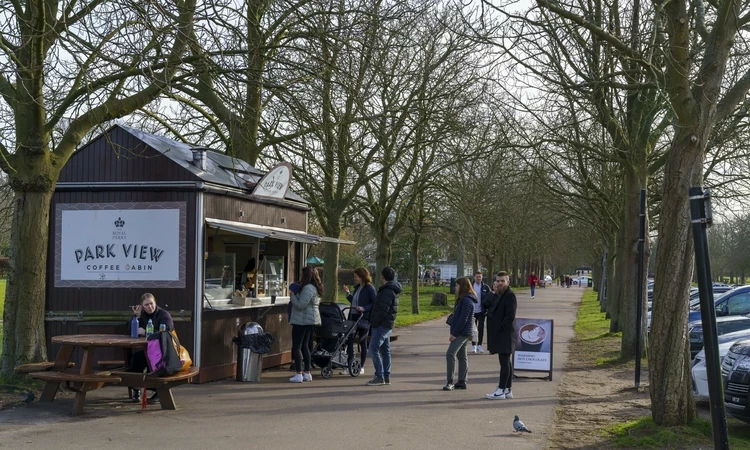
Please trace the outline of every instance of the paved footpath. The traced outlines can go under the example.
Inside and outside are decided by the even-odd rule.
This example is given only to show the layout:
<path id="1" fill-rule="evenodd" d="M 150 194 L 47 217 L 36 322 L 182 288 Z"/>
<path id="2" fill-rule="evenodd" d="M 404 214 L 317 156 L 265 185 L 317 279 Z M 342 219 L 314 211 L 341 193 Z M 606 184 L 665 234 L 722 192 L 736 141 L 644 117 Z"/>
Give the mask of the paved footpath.
<path id="1" fill-rule="evenodd" d="M 28 407 L 0 413 L 0 448 L 52 448 L 61 449 L 99 448 L 116 449 L 149 448 L 179 449 L 224 448 L 290 449 L 427 449 L 485 448 L 543 449 L 548 447 L 548 433 L 554 420 L 557 390 L 567 356 L 567 344 L 573 335 L 572 326 L 583 289 L 552 287 L 538 290 L 533 301 L 524 290 L 518 294 L 518 317 L 555 319 L 554 373 L 552 382 L 536 379 L 516 379 L 513 384 L 514 400 L 487 400 L 483 396 L 495 389 L 499 372 L 498 357 L 486 354 L 470 354 L 468 390 L 442 392 L 445 381 L 445 354 L 448 344 L 448 330 L 443 319 L 396 330 L 400 337 L 392 346 L 393 363 L 392 386 L 370 387 L 363 385 L 373 374 L 370 360 L 365 365 L 366 374 L 356 378 L 336 373 L 330 380 L 324 380 L 314 371 L 312 383 L 294 384 L 286 382 L 291 373 L 285 370 L 266 371 L 260 383 L 241 383 L 230 380 L 200 385 L 185 385 L 174 389 L 179 411 L 162 411 L 152 404 L 144 414 L 139 406 L 115 398 L 118 387 L 88 393 L 85 414 L 78 418 L 70 418 L 71 396 L 48 404 L 35 403 Z M 513 434 L 512 420 L 517 413 L 534 434 Z M 408 298 L 401 298 L 403 307 L 408 307 Z"/>

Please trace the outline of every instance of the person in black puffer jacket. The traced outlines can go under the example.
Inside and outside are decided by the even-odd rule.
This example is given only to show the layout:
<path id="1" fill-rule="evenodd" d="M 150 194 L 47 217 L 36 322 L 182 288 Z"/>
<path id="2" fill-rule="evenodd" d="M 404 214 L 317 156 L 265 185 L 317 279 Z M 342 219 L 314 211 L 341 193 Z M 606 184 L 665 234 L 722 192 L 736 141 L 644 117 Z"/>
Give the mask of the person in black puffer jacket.
<path id="1" fill-rule="evenodd" d="M 456 280 L 457 291 L 452 321 L 450 325 L 450 344 L 446 352 L 447 368 L 447 382 L 443 390 L 450 391 L 454 389 L 466 389 L 466 382 L 468 374 L 468 366 L 467 347 L 472 338 L 473 330 L 474 307 L 478 302 L 477 295 L 473 289 L 471 280 L 467 277 L 463 277 Z M 458 358 L 458 382 L 454 385 L 453 380 L 456 358 Z"/>
<path id="2" fill-rule="evenodd" d="M 381 272 L 381 280 L 383 285 L 379 288 L 371 309 L 370 317 L 371 331 L 371 341 L 368 349 L 375 369 L 375 376 L 365 384 L 369 386 L 375 386 L 390 385 L 391 356 L 390 351 L 390 336 L 393 329 L 398 311 L 398 295 L 401 291 L 401 285 L 395 281 L 395 271 L 390 267 L 384 267 Z"/>

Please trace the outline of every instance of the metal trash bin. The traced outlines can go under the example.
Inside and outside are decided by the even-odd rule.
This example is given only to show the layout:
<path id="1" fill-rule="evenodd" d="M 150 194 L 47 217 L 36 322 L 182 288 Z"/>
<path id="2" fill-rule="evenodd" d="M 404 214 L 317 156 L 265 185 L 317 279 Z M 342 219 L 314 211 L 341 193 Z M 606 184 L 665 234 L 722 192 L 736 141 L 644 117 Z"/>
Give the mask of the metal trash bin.
<path id="1" fill-rule="evenodd" d="M 587 288 L 588 287 L 593 287 L 593 280 L 592 278 L 588 278 Z"/>
<path id="2" fill-rule="evenodd" d="M 457 280 L 455 277 L 451 277 L 453 278 L 450 278 L 450 283 L 449 287 L 450 291 L 450 294 L 456 294 L 456 288 Z"/>
<path id="3" fill-rule="evenodd" d="M 262 327 L 257 323 L 253 322 L 248 322 L 241 326 L 238 332 L 238 336 L 232 340 L 238 345 L 236 381 L 260 381 L 262 372 L 262 353 L 253 351 L 248 342 L 248 337 L 254 335 L 264 335 Z"/>

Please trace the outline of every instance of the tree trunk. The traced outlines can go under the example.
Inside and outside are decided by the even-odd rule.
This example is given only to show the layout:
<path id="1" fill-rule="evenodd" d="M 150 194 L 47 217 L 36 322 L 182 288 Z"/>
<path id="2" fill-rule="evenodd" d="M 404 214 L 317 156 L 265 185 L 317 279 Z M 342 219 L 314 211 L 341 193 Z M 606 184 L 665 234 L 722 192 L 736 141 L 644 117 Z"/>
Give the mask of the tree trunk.
<path id="1" fill-rule="evenodd" d="M 338 278 L 339 256 L 339 243 L 325 242 L 324 249 L 324 259 L 323 278 L 324 292 L 322 300 L 324 302 L 335 302 L 338 294 Z M 340 232 L 337 236 L 329 236 L 339 238 L 340 236 Z"/>
<path id="2" fill-rule="evenodd" d="M 463 239 L 459 234 L 458 239 L 457 266 L 456 279 L 465 276 L 465 251 Z"/>
<path id="3" fill-rule="evenodd" d="M 662 190 L 662 204 L 658 230 L 658 244 L 656 252 L 655 281 L 650 339 L 649 377 L 653 421 L 664 426 L 684 425 L 696 417 L 695 403 L 691 391 L 690 356 L 687 323 L 689 288 L 693 273 L 694 257 L 688 198 L 688 188 L 701 182 L 702 153 L 695 140 L 694 130 L 686 127 L 677 131 L 666 165 Z"/>
<path id="4" fill-rule="evenodd" d="M 605 312 L 606 310 L 607 299 L 606 296 L 606 287 L 608 275 L 608 244 L 604 244 L 603 253 L 600 263 L 601 271 L 601 278 L 599 281 L 599 286 L 598 299 L 600 303 L 600 312 Z"/>
<path id="5" fill-rule="evenodd" d="M 411 251 L 412 255 L 411 274 L 412 293 L 411 294 L 411 306 L 412 314 L 419 314 L 419 282 L 420 278 L 419 257 L 420 235 L 418 232 L 414 234 Z"/>
<path id="6" fill-rule="evenodd" d="M 2 362 L 2 375 L 11 376 L 16 365 L 47 360 L 44 320 L 46 292 L 46 269 L 49 229 L 49 215 L 52 192 L 25 192 L 15 190 L 14 212 L 12 224 L 8 273 L 4 312 Z"/>
<path id="7" fill-rule="evenodd" d="M 610 312 L 613 307 L 612 305 L 615 301 L 614 297 L 616 292 L 615 283 L 616 283 L 615 276 L 615 269 L 616 259 L 611 256 L 608 260 L 607 267 L 607 275 L 605 291 L 605 297 L 606 313 L 605 317 L 611 321 L 611 314 Z M 610 321 L 610 331 L 613 332 L 612 327 Z"/>
<path id="8" fill-rule="evenodd" d="M 616 257 L 614 263 L 614 274 L 611 294 L 612 294 L 608 302 L 608 311 L 610 314 L 610 332 L 617 332 L 622 331 L 622 325 L 620 316 L 622 309 L 623 295 L 624 297 L 623 284 L 629 282 L 621 277 L 624 272 L 623 266 L 626 260 L 625 254 L 627 250 L 625 247 L 625 239 L 623 222 L 622 218 L 617 234 L 616 249 Z"/>
<path id="9" fill-rule="evenodd" d="M 383 268 L 390 265 L 392 254 L 392 241 L 384 231 L 376 235 L 376 251 L 375 255 L 376 267 L 376 271 L 373 282 L 376 287 L 380 287 L 382 284 L 380 274 Z"/>
<path id="10" fill-rule="evenodd" d="M 638 303 L 638 251 L 640 204 L 640 190 L 646 185 L 645 175 L 636 173 L 637 169 L 628 167 L 625 171 L 624 222 L 624 249 L 622 270 L 619 277 L 623 291 L 619 320 L 621 325 L 622 335 L 620 356 L 621 360 L 626 361 L 634 359 L 636 354 L 636 347 L 637 333 L 640 328 L 641 338 L 640 344 L 642 355 L 645 348 L 646 322 L 642 320 L 640 324 L 636 323 Z M 642 312 L 647 312 L 647 300 L 645 292 L 646 280 L 644 270 L 643 279 L 643 295 L 641 299 Z M 648 249 L 648 239 L 644 243 L 644 253 Z M 648 314 L 643 313 L 642 319 L 646 319 Z"/>

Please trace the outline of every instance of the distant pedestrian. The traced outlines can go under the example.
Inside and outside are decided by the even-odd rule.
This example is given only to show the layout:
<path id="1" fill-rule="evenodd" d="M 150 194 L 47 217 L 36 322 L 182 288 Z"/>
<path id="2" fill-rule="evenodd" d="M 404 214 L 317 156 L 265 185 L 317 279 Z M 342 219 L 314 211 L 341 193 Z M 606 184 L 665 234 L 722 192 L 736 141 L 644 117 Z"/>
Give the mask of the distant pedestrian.
<path id="1" fill-rule="evenodd" d="M 501 271 L 496 275 L 496 290 L 490 301 L 484 305 L 487 311 L 488 325 L 488 349 L 491 354 L 498 354 L 500 365 L 500 373 L 498 386 L 494 392 L 486 395 L 487 399 L 513 399 L 512 389 L 513 366 L 510 358 L 514 348 L 515 320 L 517 303 L 515 295 L 509 287 L 509 278 L 507 272 Z"/>
<path id="2" fill-rule="evenodd" d="M 482 305 L 485 300 L 489 303 L 493 294 L 493 290 L 485 283 L 483 283 L 481 272 L 477 271 L 474 275 L 474 281 L 472 287 L 478 298 L 478 302 L 474 304 L 474 320 L 477 330 L 477 340 L 472 342 L 472 353 L 483 353 L 482 345 L 483 341 L 486 315 L 486 310 Z"/>
<path id="3" fill-rule="evenodd" d="M 456 282 L 457 292 L 454 307 L 453 317 L 450 326 L 449 346 L 446 353 L 447 371 L 447 383 L 442 389 L 448 391 L 455 389 L 466 389 L 466 383 L 468 372 L 467 343 L 472 340 L 473 328 L 473 312 L 478 301 L 477 296 L 472 287 L 472 283 L 468 277 L 461 277 Z M 454 385 L 454 375 L 456 360 L 458 358 L 458 381 Z"/>
<path id="4" fill-rule="evenodd" d="M 395 272 L 392 268 L 387 266 L 381 270 L 381 280 L 383 284 L 378 291 L 370 313 L 371 336 L 369 351 L 375 371 L 375 376 L 365 384 L 372 386 L 390 385 L 391 360 L 390 345 L 390 336 L 394 327 L 398 309 L 399 300 L 398 296 L 401 291 L 401 285 L 395 281 Z"/>
<path id="5" fill-rule="evenodd" d="M 530 275 L 528 276 L 527 280 L 530 287 L 531 298 L 534 299 L 535 297 L 535 289 L 538 282 L 538 277 L 534 274 L 536 273 L 532 271 Z"/>

